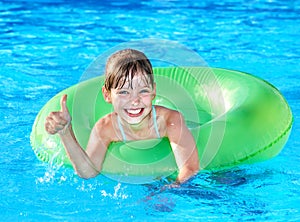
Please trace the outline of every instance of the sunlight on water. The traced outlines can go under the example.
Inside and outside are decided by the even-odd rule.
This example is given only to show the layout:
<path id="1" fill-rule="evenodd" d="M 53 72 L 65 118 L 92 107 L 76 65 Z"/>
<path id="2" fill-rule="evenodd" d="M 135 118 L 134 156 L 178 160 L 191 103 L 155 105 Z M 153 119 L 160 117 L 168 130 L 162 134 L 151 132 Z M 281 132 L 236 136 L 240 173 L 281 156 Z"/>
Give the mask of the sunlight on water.
<path id="1" fill-rule="evenodd" d="M 300 221 L 299 198 L 300 194 L 299 147 L 300 120 L 299 91 L 300 28 L 299 23 L 300 1 L 256 1 L 240 2 L 229 0 L 219 2 L 213 1 L 118 1 L 70 1 L 61 0 L 51 1 L 22 1 L 0 1 L 0 57 L 2 65 L 0 72 L 0 133 L 1 155 L 0 159 L 1 193 L 1 220 L 7 221 L 149 221 Z M 277 157 L 261 163 L 213 172 L 204 171 L 195 176 L 192 180 L 178 188 L 168 188 L 168 182 L 163 180 L 143 185 L 136 185 L 117 182 L 101 175 L 89 180 L 80 179 L 72 170 L 53 163 L 49 165 L 39 161 L 32 150 L 29 137 L 33 122 L 38 112 L 48 100 L 63 89 L 79 82 L 88 66 L 100 55 L 118 44 L 134 40 L 151 38 L 172 40 L 184 45 L 199 54 L 209 66 L 226 68 L 251 73 L 270 82 L 282 92 L 291 107 L 294 117 L 293 129 L 288 143 Z M 191 129 L 200 127 L 189 119 L 188 124 Z M 208 122 L 213 115 L 207 114 L 200 124 Z M 176 56 L 176 49 L 171 49 L 171 54 Z M 226 110 L 234 105 L 230 103 L 226 104 Z M 163 54 L 164 50 L 153 52 Z"/>

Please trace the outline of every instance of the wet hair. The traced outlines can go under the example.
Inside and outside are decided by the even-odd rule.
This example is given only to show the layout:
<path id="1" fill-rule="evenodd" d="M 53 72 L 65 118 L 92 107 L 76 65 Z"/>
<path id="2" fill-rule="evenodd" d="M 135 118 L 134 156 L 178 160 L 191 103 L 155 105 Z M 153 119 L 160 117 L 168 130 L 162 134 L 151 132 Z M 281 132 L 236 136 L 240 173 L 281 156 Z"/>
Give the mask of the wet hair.
<path id="1" fill-rule="evenodd" d="M 107 91 L 111 91 L 113 89 L 122 88 L 128 80 L 130 87 L 132 87 L 132 80 L 135 75 L 142 74 L 146 83 L 151 85 L 153 88 L 154 82 L 153 72 L 151 63 L 144 53 L 137 50 L 131 49 L 124 49 L 117 52 L 111 55 L 107 61 L 106 65 L 105 76 L 105 81 L 104 85 Z"/>

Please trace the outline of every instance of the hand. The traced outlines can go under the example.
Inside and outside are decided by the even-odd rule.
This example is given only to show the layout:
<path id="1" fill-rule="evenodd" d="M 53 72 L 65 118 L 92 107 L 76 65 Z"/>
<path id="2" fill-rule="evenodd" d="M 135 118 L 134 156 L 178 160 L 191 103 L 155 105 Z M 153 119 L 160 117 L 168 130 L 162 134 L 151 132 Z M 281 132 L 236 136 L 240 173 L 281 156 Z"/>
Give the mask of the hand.
<path id="1" fill-rule="evenodd" d="M 164 185 L 161 189 L 161 191 L 168 190 L 169 189 L 180 188 L 181 187 L 180 183 L 176 182 L 175 183 L 169 184 Z"/>
<path id="2" fill-rule="evenodd" d="M 61 98 L 60 104 L 61 106 L 61 110 L 59 111 L 51 112 L 47 118 L 46 117 L 45 126 L 46 131 L 50 134 L 55 134 L 57 133 L 61 135 L 65 133 L 66 129 L 67 129 L 71 122 L 71 117 L 68 110 L 66 103 L 67 99 L 67 95 L 63 95 Z"/>

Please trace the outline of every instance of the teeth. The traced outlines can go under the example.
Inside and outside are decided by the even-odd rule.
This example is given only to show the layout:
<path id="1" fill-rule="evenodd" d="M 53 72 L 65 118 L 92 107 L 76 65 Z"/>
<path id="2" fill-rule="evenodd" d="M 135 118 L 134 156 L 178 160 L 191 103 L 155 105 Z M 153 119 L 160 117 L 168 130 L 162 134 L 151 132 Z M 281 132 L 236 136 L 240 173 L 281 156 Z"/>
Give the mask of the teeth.
<path id="1" fill-rule="evenodd" d="M 127 110 L 127 112 L 134 115 L 140 113 L 142 109 L 129 109 L 131 110 Z"/>

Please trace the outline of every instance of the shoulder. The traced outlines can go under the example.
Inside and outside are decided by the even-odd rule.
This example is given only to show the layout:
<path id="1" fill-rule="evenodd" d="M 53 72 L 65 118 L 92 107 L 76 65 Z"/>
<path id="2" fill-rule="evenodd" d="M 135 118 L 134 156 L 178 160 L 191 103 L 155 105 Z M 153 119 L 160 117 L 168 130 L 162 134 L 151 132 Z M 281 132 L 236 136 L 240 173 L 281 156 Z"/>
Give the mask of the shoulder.
<path id="1" fill-rule="evenodd" d="M 114 140 L 115 136 L 114 126 L 113 121 L 114 123 L 114 115 L 115 114 L 111 113 L 103 117 L 98 120 L 94 126 L 92 131 L 99 137 L 106 140 Z"/>
<path id="2" fill-rule="evenodd" d="M 170 109 L 162 106 L 155 106 L 156 111 L 158 116 L 162 116 L 166 123 L 167 127 L 170 126 L 174 126 L 174 124 L 178 125 L 178 124 L 180 125 L 184 123 L 184 120 L 182 115 L 179 111 Z"/>
<path id="3" fill-rule="evenodd" d="M 187 131 L 185 130 L 187 129 L 185 123 L 183 116 L 179 111 L 166 108 L 167 107 L 164 107 L 156 106 L 157 114 L 162 120 L 163 118 L 165 128 L 166 136 L 169 138 L 170 142 L 178 143 L 178 142 L 182 137 L 182 133 Z"/>
<path id="4" fill-rule="evenodd" d="M 95 127 L 100 128 L 107 127 L 111 127 L 112 125 L 113 118 L 113 114 L 111 113 L 109 114 L 108 114 L 105 116 L 101 118 L 96 122 Z"/>

